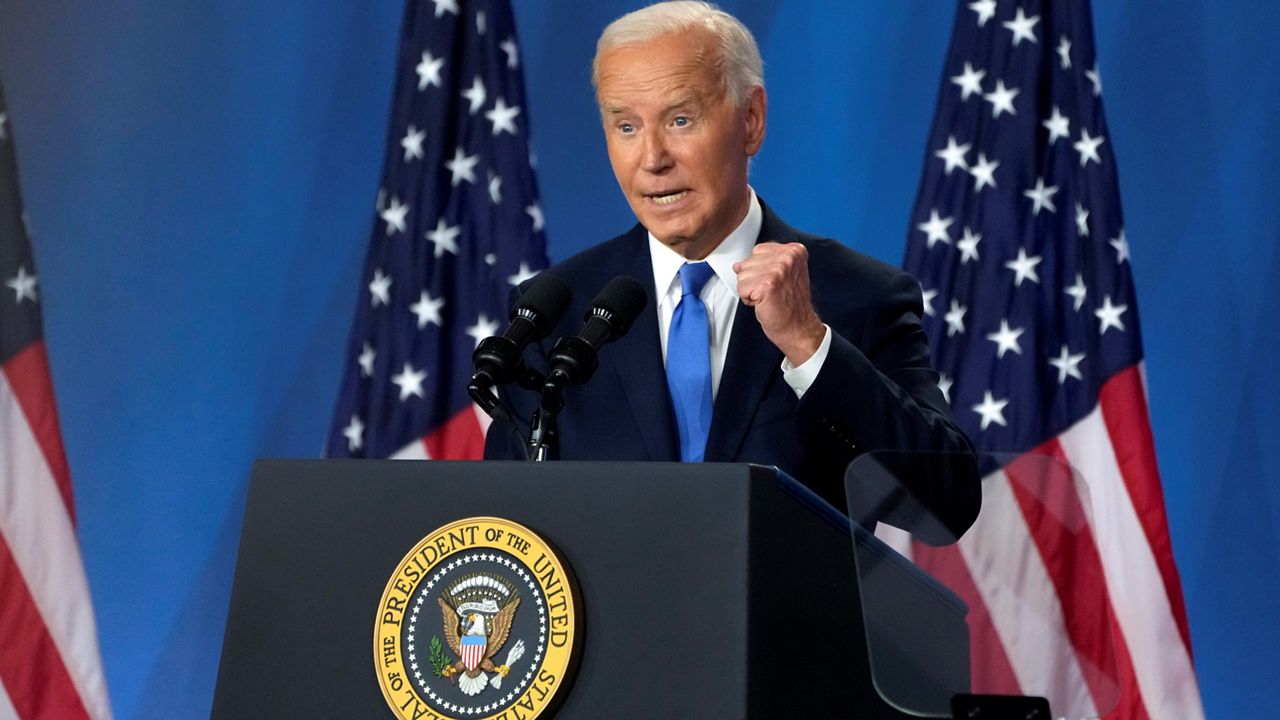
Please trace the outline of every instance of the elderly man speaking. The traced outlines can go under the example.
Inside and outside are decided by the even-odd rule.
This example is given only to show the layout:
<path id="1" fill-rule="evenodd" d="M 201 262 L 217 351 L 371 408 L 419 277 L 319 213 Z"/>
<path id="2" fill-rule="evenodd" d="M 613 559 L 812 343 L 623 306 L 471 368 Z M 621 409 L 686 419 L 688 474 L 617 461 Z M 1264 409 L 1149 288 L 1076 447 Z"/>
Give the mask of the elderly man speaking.
<path id="1" fill-rule="evenodd" d="M 750 462 L 778 466 L 839 508 L 844 508 L 843 471 L 858 454 L 878 449 L 972 453 L 968 440 L 952 422 L 929 361 L 926 340 L 919 319 L 923 304 L 918 283 L 909 275 L 836 242 L 806 234 L 787 225 L 758 198 L 748 182 L 749 160 L 760 150 L 766 134 L 767 99 L 760 53 L 750 32 L 737 19 L 704 2 L 664 2 L 630 13 L 607 26 L 598 42 L 592 74 L 610 160 L 618 185 L 640 224 L 547 270 L 569 284 L 576 302 L 552 337 L 573 333 L 590 298 L 613 277 L 628 274 L 653 292 L 630 332 L 601 353 L 599 370 L 589 383 L 567 389 L 559 427 L 562 460 Z M 918 479 L 910 492 L 960 531 L 976 516 L 979 493 L 975 470 Z M 511 434 L 495 428 L 488 436 L 487 458 L 523 457 Z M 532 398 L 517 393 L 511 404 L 525 418 L 533 411 Z M 542 351 L 525 353 L 530 366 L 546 366 Z"/>

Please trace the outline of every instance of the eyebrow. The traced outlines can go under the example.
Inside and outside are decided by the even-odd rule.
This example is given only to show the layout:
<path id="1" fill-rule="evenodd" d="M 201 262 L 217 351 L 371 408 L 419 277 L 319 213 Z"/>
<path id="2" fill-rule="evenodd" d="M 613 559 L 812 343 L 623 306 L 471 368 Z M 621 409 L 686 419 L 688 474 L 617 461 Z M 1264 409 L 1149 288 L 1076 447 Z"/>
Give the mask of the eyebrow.
<path id="1" fill-rule="evenodd" d="M 703 104 L 699 99 L 696 94 L 689 94 L 669 104 L 663 109 L 663 113 L 669 113 L 678 109 L 690 106 L 700 108 Z M 612 104 L 607 102 L 601 106 L 602 113 L 611 115 L 615 115 L 630 112 L 630 108 L 619 104 Z"/>

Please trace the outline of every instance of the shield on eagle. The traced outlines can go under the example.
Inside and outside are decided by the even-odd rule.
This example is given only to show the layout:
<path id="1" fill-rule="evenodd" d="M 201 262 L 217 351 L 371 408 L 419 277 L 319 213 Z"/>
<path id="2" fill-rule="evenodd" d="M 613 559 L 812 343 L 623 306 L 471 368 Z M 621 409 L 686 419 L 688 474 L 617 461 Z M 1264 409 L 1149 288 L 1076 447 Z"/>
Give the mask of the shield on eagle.
<path id="1" fill-rule="evenodd" d="M 466 632 L 460 639 L 460 658 L 468 671 L 474 671 L 485 657 L 485 651 L 487 647 L 487 634 L 485 633 L 483 616 L 474 612 L 469 618 L 469 626 Z"/>

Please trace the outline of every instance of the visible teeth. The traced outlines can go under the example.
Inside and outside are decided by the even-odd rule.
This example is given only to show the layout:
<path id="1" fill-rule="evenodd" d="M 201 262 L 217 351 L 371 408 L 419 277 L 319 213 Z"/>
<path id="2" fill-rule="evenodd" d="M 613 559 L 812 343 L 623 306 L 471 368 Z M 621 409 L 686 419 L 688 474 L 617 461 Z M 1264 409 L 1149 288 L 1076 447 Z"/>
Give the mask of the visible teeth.
<path id="1" fill-rule="evenodd" d="M 673 194 L 658 196 L 654 196 L 653 200 L 656 204 L 665 205 L 673 203 L 681 199 L 686 195 L 688 191 L 683 191 Z"/>

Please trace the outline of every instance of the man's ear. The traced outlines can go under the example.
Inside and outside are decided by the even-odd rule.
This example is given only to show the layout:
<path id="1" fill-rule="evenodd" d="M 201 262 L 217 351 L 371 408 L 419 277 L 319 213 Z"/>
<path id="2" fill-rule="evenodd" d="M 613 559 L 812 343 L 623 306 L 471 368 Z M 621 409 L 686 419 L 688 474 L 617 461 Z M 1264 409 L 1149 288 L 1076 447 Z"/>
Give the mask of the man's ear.
<path id="1" fill-rule="evenodd" d="M 745 103 L 744 112 L 744 121 L 746 125 L 746 138 L 745 153 L 750 157 L 758 153 L 765 137 L 767 104 L 767 96 L 764 87 L 756 85 L 749 90 Z"/>

